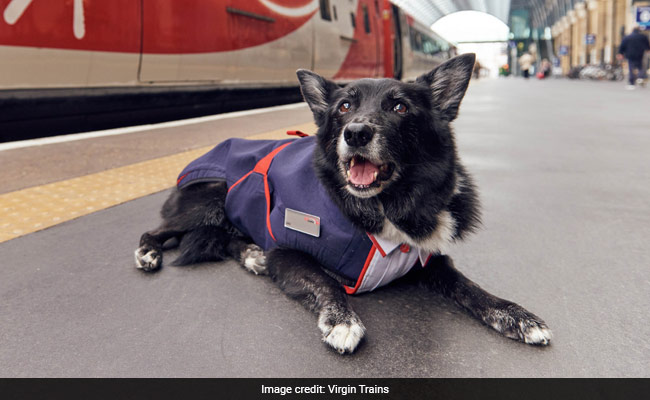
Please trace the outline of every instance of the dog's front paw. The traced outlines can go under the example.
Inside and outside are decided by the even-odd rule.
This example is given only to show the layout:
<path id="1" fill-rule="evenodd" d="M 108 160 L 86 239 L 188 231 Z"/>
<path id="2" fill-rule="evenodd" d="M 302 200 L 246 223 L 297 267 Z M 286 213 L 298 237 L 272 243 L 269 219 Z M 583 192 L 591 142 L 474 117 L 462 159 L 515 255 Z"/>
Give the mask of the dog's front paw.
<path id="1" fill-rule="evenodd" d="M 263 249 L 258 246 L 254 244 L 248 244 L 241 254 L 241 263 L 245 268 L 251 272 L 257 275 L 267 275 L 266 258 Z"/>
<path id="2" fill-rule="evenodd" d="M 342 354 L 346 353 L 352 353 L 357 347 L 364 336 L 365 332 L 365 328 L 360 319 L 354 311 L 350 310 L 342 310 L 334 308 L 327 308 L 322 310 L 319 316 L 318 326 L 323 334 L 323 341 Z"/>
<path id="3" fill-rule="evenodd" d="M 549 344 L 552 338 L 552 333 L 544 321 L 535 315 L 516 304 L 512 303 L 507 303 L 502 306 L 492 309 L 486 317 L 486 323 L 507 337 L 516 340 L 529 344 L 545 346 Z"/>
<path id="4" fill-rule="evenodd" d="M 142 246 L 135 251 L 135 259 L 136 267 L 145 271 L 150 272 L 159 269 L 162 264 L 162 253 L 156 250 L 149 248 L 145 246 Z"/>

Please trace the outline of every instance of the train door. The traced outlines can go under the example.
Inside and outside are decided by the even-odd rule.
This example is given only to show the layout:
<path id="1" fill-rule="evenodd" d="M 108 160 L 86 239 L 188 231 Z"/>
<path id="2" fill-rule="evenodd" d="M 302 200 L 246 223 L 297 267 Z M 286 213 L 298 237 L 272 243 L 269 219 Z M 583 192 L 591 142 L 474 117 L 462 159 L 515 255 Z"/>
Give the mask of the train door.
<path id="1" fill-rule="evenodd" d="M 355 33 L 357 6 L 358 0 L 319 0 L 319 11 L 314 19 L 314 27 L 313 46 L 314 54 L 312 67 L 314 71 L 328 78 L 333 78 L 339 71 L 350 49 L 356 41 Z"/>
<path id="2" fill-rule="evenodd" d="M 340 37 L 345 44 L 341 43 L 340 48 L 346 53 L 334 77 L 343 80 L 372 76 L 383 76 L 381 41 L 382 33 L 381 11 L 378 0 L 360 0 L 356 2 L 350 2 L 353 6 L 348 17 L 349 26 L 342 25 L 341 28 L 347 28 L 347 32 L 354 32 L 351 37 L 341 32 Z M 315 52 L 318 56 L 323 50 L 323 46 L 319 47 L 319 42 L 316 42 Z"/>
<path id="3" fill-rule="evenodd" d="M 145 82 L 166 82 L 179 80 L 180 53 L 185 48 L 184 44 L 192 39 L 190 32 L 185 30 L 183 21 L 190 16 L 191 7 L 183 6 L 178 2 L 162 2 L 154 0 L 142 0 L 143 24 L 141 59 L 140 63 L 139 80 Z"/>
<path id="4" fill-rule="evenodd" d="M 393 75 L 396 79 L 401 80 L 403 75 L 403 45 L 402 34 L 405 20 L 400 12 L 398 7 L 391 4 L 393 36 Z M 388 35 L 384 35 L 385 39 Z"/>

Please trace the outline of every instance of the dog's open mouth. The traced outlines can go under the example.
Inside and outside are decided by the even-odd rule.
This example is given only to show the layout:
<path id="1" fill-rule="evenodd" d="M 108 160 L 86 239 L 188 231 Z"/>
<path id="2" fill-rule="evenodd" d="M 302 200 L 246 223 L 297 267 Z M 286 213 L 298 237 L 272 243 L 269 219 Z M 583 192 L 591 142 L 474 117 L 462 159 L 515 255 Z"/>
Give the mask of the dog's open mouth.
<path id="1" fill-rule="evenodd" d="M 392 175 L 394 171 L 394 163 L 375 164 L 359 155 L 354 155 L 345 165 L 348 183 L 356 189 L 362 190 L 380 186 L 382 182 L 388 180 Z"/>

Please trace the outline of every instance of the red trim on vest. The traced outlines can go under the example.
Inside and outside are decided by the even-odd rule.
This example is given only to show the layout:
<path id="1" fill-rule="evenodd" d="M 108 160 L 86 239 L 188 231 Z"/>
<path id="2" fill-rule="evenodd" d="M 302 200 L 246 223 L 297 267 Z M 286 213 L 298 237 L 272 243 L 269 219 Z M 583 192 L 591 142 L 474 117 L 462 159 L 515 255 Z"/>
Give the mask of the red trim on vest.
<path id="1" fill-rule="evenodd" d="M 373 236 L 367 233 L 367 235 L 371 241 L 372 241 L 375 248 L 377 248 L 382 256 L 382 257 L 386 257 L 386 253 Z"/>
<path id="2" fill-rule="evenodd" d="M 267 175 L 269 169 L 272 161 L 275 156 L 282 150 L 293 142 L 293 141 L 284 144 L 276 148 L 264 157 L 258 161 L 253 170 L 253 172 L 259 173 L 263 175 Z"/>
<path id="3" fill-rule="evenodd" d="M 276 241 L 272 229 L 270 219 L 270 202 L 271 204 L 270 188 L 268 182 L 268 171 L 272 161 L 278 153 L 293 142 L 288 142 L 276 148 L 257 162 L 254 168 L 239 179 L 227 190 L 229 192 L 249 176 L 253 172 L 261 174 L 263 177 L 264 187 L 266 202 L 266 222 L 268 231 L 273 240 Z"/>
<path id="4" fill-rule="evenodd" d="M 187 173 L 178 178 L 177 183 L 177 187 L 180 183 L 189 173 Z"/>
<path id="5" fill-rule="evenodd" d="M 361 285 L 366 272 L 375 254 L 377 247 L 373 245 L 371 249 L 365 262 L 364 266 L 356 283 L 354 289 L 344 284 L 344 288 L 347 294 L 355 294 Z"/>
<path id="6" fill-rule="evenodd" d="M 309 135 L 301 131 L 297 130 L 290 130 L 286 132 L 288 134 L 286 135 L 291 135 L 295 136 L 304 137 L 309 136 Z"/>
<path id="7" fill-rule="evenodd" d="M 254 171 L 252 170 L 251 170 L 234 183 L 228 190 L 228 192 L 229 192 L 244 180 Z"/>
<path id="8" fill-rule="evenodd" d="M 271 199 L 269 186 L 268 181 L 268 175 L 264 173 L 263 177 L 264 183 L 264 187 L 266 202 L 266 222 L 268 231 L 273 240 L 276 241 L 276 239 L 273 234 L 272 229 L 270 218 L 270 207 Z"/>

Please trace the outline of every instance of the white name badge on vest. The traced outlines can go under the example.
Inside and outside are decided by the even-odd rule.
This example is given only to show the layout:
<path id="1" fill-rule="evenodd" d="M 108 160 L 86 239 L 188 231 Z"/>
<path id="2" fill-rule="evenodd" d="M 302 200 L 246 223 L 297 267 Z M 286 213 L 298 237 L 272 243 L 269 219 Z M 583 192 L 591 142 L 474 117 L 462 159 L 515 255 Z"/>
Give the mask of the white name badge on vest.
<path id="1" fill-rule="evenodd" d="M 312 215 L 291 209 L 287 208 L 285 210 L 285 217 L 284 226 L 289 229 L 290 229 L 316 237 L 320 237 L 320 217 Z"/>

